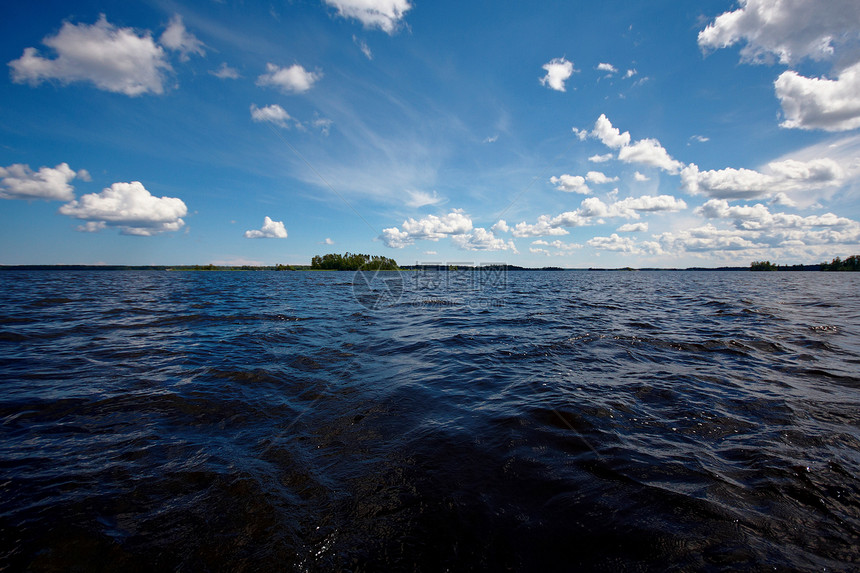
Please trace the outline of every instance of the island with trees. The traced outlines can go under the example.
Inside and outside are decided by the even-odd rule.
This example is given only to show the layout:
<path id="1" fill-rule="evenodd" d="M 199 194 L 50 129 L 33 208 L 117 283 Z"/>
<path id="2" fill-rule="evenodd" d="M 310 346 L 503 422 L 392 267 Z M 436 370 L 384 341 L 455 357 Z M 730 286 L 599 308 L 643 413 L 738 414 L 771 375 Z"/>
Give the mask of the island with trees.
<path id="1" fill-rule="evenodd" d="M 343 255 L 339 254 L 328 254 L 321 256 L 317 255 L 312 258 L 311 263 L 311 270 L 345 270 L 349 271 L 364 270 L 400 270 L 395 260 L 382 256 L 362 254 L 352 254 L 348 252 Z"/>

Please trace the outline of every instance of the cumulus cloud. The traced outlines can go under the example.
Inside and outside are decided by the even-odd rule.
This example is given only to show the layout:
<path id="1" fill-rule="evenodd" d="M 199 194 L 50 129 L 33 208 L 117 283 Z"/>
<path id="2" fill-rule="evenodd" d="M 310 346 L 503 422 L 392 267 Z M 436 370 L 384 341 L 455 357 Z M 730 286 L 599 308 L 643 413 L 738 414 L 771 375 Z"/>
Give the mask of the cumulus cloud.
<path id="1" fill-rule="evenodd" d="M 185 27 L 181 16 L 176 13 L 171 20 L 167 28 L 162 34 L 159 40 L 161 45 L 171 50 L 180 52 L 180 61 L 187 61 L 190 59 L 189 54 L 195 54 L 199 56 L 205 56 L 204 44 L 192 34 L 187 31 Z"/>
<path id="2" fill-rule="evenodd" d="M 270 105 L 260 108 L 253 104 L 251 104 L 250 109 L 252 120 L 256 122 L 268 122 L 285 128 L 289 127 L 287 121 L 291 119 L 290 115 L 279 105 L 275 104 Z"/>
<path id="3" fill-rule="evenodd" d="M 563 58 L 555 58 L 541 67 L 547 72 L 544 77 L 540 79 L 541 84 L 554 90 L 564 92 L 566 91 L 565 84 L 566 80 L 571 76 L 574 70 L 573 63 Z"/>
<path id="4" fill-rule="evenodd" d="M 702 49 L 720 49 L 745 41 L 741 54 L 744 61 L 755 64 L 772 63 L 776 59 L 782 64 L 792 66 L 807 58 L 820 61 L 831 61 L 837 79 L 805 77 L 792 70 L 782 72 L 773 85 L 782 106 L 784 119 L 781 125 L 787 128 L 845 131 L 860 127 L 860 36 L 857 32 L 860 21 L 860 4 L 854 0 L 830 0 L 826 2 L 815 2 L 808 0 L 742 0 L 740 9 L 722 14 L 710 25 L 699 33 L 698 40 Z"/>
<path id="5" fill-rule="evenodd" d="M 598 184 L 603 184 L 618 181 L 618 177 L 609 177 L 601 172 L 593 171 L 589 171 L 586 175 L 586 180 L 593 183 Z"/>
<path id="6" fill-rule="evenodd" d="M 731 221 L 731 228 L 719 228 L 711 223 L 702 226 L 671 233 L 665 233 L 656 237 L 666 249 L 691 252 L 750 251 L 750 256 L 766 248 L 771 255 L 783 252 L 787 249 L 808 248 L 830 245 L 855 245 L 860 243 L 860 224 L 856 221 L 830 213 L 819 215 L 802 216 L 783 212 L 771 212 L 767 206 L 760 203 L 749 205 L 731 205 L 725 199 L 711 199 L 695 211 L 705 219 Z"/>
<path id="7" fill-rule="evenodd" d="M 391 34 L 395 31 L 407 12 L 412 8 L 409 0 L 325 0 L 326 4 L 337 9 L 339 16 L 359 20 L 367 28 L 377 28 Z"/>
<path id="8" fill-rule="evenodd" d="M 564 174 L 558 177 L 554 176 L 550 178 L 550 183 L 557 186 L 555 188 L 561 191 L 577 193 L 587 195 L 591 193 L 590 188 L 586 185 L 584 176 L 573 176 L 568 174 Z"/>
<path id="9" fill-rule="evenodd" d="M 555 240 L 551 242 L 548 242 L 544 240 L 536 240 L 531 243 L 535 245 L 539 245 L 556 248 L 558 252 L 562 253 L 569 252 L 574 250 L 581 249 L 583 245 L 576 243 L 566 243 L 560 240 Z"/>
<path id="10" fill-rule="evenodd" d="M 187 214 L 187 207 L 181 199 L 170 197 L 155 197 L 139 182 L 115 183 L 101 192 L 83 195 L 79 200 L 74 200 L 62 206 L 58 211 L 62 214 L 91 222 L 91 231 L 110 226 L 118 227 L 125 234 L 148 236 L 167 231 L 176 231 L 184 225 L 182 217 Z"/>
<path id="11" fill-rule="evenodd" d="M 619 232 L 646 232 L 648 229 L 648 222 L 640 222 L 638 223 L 628 223 L 621 226 L 616 230 Z"/>
<path id="12" fill-rule="evenodd" d="M 637 170 L 634 174 L 634 180 L 638 182 L 645 182 L 650 180 L 650 178 L 638 171 Z"/>
<path id="13" fill-rule="evenodd" d="M 728 168 L 720 170 L 700 171 L 695 163 L 684 168 L 681 173 L 682 188 L 691 193 L 726 199 L 738 199 L 771 196 L 778 193 L 804 192 L 842 186 L 845 179 L 845 172 L 837 162 L 828 158 L 822 158 L 803 161 L 790 159 L 768 163 L 764 172 L 753 170 Z"/>
<path id="14" fill-rule="evenodd" d="M 671 173 L 677 173 L 684 167 L 683 163 L 672 158 L 656 139 L 645 138 L 630 145 L 625 145 L 620 148 L 618 154 L 619 160 L 629 163 L 635 163 L 659 168 Z"/>
<path id="15" fill-rule="evenodd" d="M 605 146 L 615 149 L 622 148 L 630 143 L 630 136 L 629 132 L 621 133 L 619 129 L 614 127 L 605 114 L 601 114 L 595 123 L 594 129 L 592 130 L 591 135 L 599 139 Z"/>
<path id="16" fill-rule="evenodd" d="M 56 57 L 52 59 L 41 56 L 36 48 L 27 47 L 20 59 L 10 62 L 12 80 L 17 83 L 28 83 L 35 86 L 47 80 L 56 80 L 64 84 L 75 82 L 90 82 L 100 89 L 132 96 L 148 93 L 161 94 L 164 90 L 165 73 L 171 70 L 162 47 L 156 44 L 149 31 L 140 35 L 131 28 L 119 28 L 108 22 L 103 14 L 94 25 L 64 23 L 57 35 L 45 37 L 42 43 L 56 52 Z"/>
<path id="17" fill-rule="evenodd" d="M 605 203 L 595 196 L 584 199 L 577 210 L 562 213 L 554 217 L 547 215 L 540 215 L 535 223 L 521 222 L 513 226 L 504 225 L 504 230 L 510 230 L 514 237 L 529 237 L 559 235 L 569 234 L 566 228 L 587 226 L 606 218 L 616 218 L 637 219 L 641 217 L 640 213 L 675 212 L 686 209 L 687 205 L 683 200 L 667 195 L 653 196 L 646 195 L 639 197 L 631 197 L 610 203 Z"/>
<path id="18" fill-rule="evenodd" d="M 67 163 L 62 163 L 53 168 L 43 166 L 36 172 L 32 171 L 27 164 L 14 164 L 4 168 L 0 167 L 0 198 L 9 199 L 35 199 L 68 201 L 74 199 L 74 189 L 69 183 L 77 176 L 85 180 L 89 180 L 89 175 L 84 169 L 77 173 L 71 169 Z"/>
<path id="19" fill-rule="evenodd" d="M 740 0 L 740 8 L 720 15 L 698 35 L 698 45 L 704 49 L 726 48 L 742 41 L 746 43 L 740 52 L 744 61 L 755 63 L 772 63 L 774 56 L 783 64 L 792 65 L 805 58 L 816 60 L 827 60 L 833 58 L 836 51 L 855 48 L 858 41 L 857 28 L 860 17 L 860 5 L 854 0 L 828 0 L 824 2 L 805 0 Z"/>
<path id="20" fill-rule="evenodd" d="M 613 153 L 608 153 L 606 154 L 598 154 L 588 157 L 588 161 L 595 163 L 601 163 L 609 161 L 613 158 Z"/>
<path id="21" fill-rule="evenodd" d="M 659 242 L 649 241 L 638 242 L 629 237 L 621 237 L 614 233 L 607 237 L 596 236 L 586 242 L 588 245 L 599 250 L 605 250 L 640 255 L 656 255 L 663 254 L 663 250 Z"/>
<path id="22" fill-rule="evenodd" d="M 835 80 L 823 78 L 809 78 L 792 71 L 787 71 L 781 74 L 774 83 L 776 94 L 782 105 L 784 120 L 781 127 L 809 130 L 816 129 L 833 132 L 850 130 L 860 127 L 860 61 L 840 73 Z"/>
<path id="23" fill-rule="evenodd" d="M 822 227 L 841 227 L 845 228 L 858 225 L 853 220 L 830 213 L 818 215 L 803 216 L 785 213 L 771 213 L 767 206 L 762 204 L 730 206 L 726 200 L 712 199 L 696 210 L 696 213 L 711 219 L 732 219 L 736 227 L 748 230 L 769 230 L 790 228 L 795 229 Z"/>
<path id="24" fill-rule="evenodd" d="M 304 93 L 311 89 L 316 82 L 320 80 L 323 76 L 322 72 L 318 71 L 314 72 L 307 71 L 304 67 L 298 64 L 294 64 L 289 67 L 280 67 L 272 63 L 267 63 L 266 68 L 267 72 L 259 76 L 256 83 L 260 86 L 264 86 L 275 87 L 286 93 Z"/>
<path id="25" fill-rule="evenodd" d="M 222 62 L 221 66 L 216 70 L 210 71 L 209 73 L 220 79 L 238 79 L 240 76 L 238 70 L 229 66 L 226 62 Z"/>
<path id="26" fill-rule="evenodd" d="M 609 63 L 599 63 L 596 68 L 597 70 L 607 72 L 609 75 L 614 74 L 618 71 L 616 67 Z"/>
<path id="27" fill-rule="evenodd" d="M 380 238 L 387 247 L 400 248 L 413 244 L 415 240 L 423 239 L 436 241 L 447 236 L 467 234 L 473 228 L 471 219 L 460 209 L 455 209 L 441 217 L 430 215 L 417 220 L 413 218 L 406 219 L 401 226 L 402 230 L 396 227 L 384 229 Z"/>
<path id="28" fill-rule="evenodd" d="M 506 241 L 495 236 L 493 232 L 480 227 L 474 228 L 472 232 L 452 236 L 452 241 L 459 249 L 474 251 L 495 251 L 510 250 L 517 254 L 518 252 L 515 245 L 512 240 Z"/>
<path id="29" fill-rule="evenodd" d="M 288 237 L 288 234 L 283 222 L 279 221 L 273 221 L 270 217 L 265 216 L 261 229 L 257 230 L 247 230 L 244 234 L 245 238 L 249 238 L 253 239 L 258 238 L 274 238 L 283 239 Z M 330 239 L 326 239 L 326 244 L 331 244 Z"/>

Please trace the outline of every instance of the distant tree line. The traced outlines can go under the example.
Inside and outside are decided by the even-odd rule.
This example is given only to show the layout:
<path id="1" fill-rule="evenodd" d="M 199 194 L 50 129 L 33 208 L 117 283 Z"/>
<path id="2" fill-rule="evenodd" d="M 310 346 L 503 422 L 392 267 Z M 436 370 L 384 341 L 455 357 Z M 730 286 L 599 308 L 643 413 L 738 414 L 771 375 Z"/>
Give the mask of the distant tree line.
<path id="1" fill-rule="evenodd" d="M 845 260 L 841 260 L 839 257 L 834 258 L 829 264 L 825 262 L 820 265 L 822 271 L 860 271 L 860 255 L 848 256 Z"/>
<path id="2" fill-rule="evenodd" d="M 370 270 L 398 270 L 398 266 L 395 260 L 382 256 L 362 254 L 352 254 L 348 252 L 343 255 L 339 254 L 326 254 L 322 256 L 317 255 L 312 258 L 311 263 L 311 269 L 316 270 L 357 270 L 361 269 Z"/>
<path id="3" fill-rule="evenodd" d="M 780 265 L 772 263 L 769 261 L 753 261 L 750 265 L 750 271 L 860 271 L 860 255 L 853 255 L 843 260 L 838 257 L 834 258 L 830 263 L 824 262 L 819 264 L 809 265 L 798 264 L 792 265 Z"/>

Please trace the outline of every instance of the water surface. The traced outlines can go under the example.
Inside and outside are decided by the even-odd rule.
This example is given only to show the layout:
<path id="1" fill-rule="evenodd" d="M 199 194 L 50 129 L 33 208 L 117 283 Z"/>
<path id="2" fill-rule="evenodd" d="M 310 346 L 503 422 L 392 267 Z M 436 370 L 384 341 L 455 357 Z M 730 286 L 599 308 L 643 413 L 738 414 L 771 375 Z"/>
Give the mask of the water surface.
<path id="1" fill-rule="evenodd" d="M 860 555 L 860 275 L 841 273 L 627 272 L 393 273 L 355 294 L 352 272 L 133 272 L 9 271 L 0 276 L 0 569 L 259 570 L 331 571 L 452 570 L 855 570 Z"/>

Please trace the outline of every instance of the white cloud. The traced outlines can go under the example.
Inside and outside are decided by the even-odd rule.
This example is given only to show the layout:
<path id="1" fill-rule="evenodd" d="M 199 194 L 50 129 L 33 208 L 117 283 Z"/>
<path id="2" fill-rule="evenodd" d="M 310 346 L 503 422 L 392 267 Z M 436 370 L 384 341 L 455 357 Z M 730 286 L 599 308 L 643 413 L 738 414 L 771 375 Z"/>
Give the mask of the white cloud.
<path id="1" fill-rule="evenodd" d="M 709 138 L 701 135 L 694 135 L 690 137 L 691 142 L 692 141 L 698 142 L 700 143 L 704 143 L 709 141 Z"/>
<path id="2" fill-rule="evenodd" d="M 618 177 L 607 177 L 604 173 L 595 171 L 589 171 L 586 175 L 586 179 L 591 182 L 597 184 L 603 184 L 618 181 Z"/>
<path id="3" fill-rule="evenodd" d="M 464 250 L 477 251 L 495 251 L 510 250 L 516 253 L 518 252 L 512 240 L 506 241 L 495 236 L 493 232 L 479 227 L 469 233 L 453 235 L 452 242 L 458 247 Z"/>
<path id="4" fill-rule="evenodd" d="M 746 62 L 759 63 L 770 63 L 775 55 L 782 64 L 792 65 L 805 58 L 816 60 L 827 60 L 833 58 L 836 51 L 855 48 L 858 41 L 857 29 L 860 22 L 860 4 L 855 0 L 829 0 L 822 2 L 806 0 L 740 0 L 740 8 L 720 15 L 715 21 L 698 34 L 698 43 L 704 49 L 716 49 L 728 47 L 742 41 L 746 42 L 740 53 Z"/>
<path id="5" fill-rule="evenodd" d="M 613 127 L 609 119 L 602 113 L 596 121 L 591 135 L 597 138 L 608 147 L 615 149 L 621 148 L 629 144 L 631 138 L 629 132 L 621 133 L 618 128 Z"/>
<path id="6" fill-rule="evenodd" d="M 155 197 L 139 182 L 135 181 L 128 183 L 115 183 L 101 192 L 83 195 L 79 200 L 74 200 L 60 207 L 59 213 L 91 222 L 100 228 L 107 226 L 119 227 L 124 234 L 148 236 L 167 231 L 176 231 L 184 225 L 182 217 L 187 214 L 187 207 L 181 199 L 170 197 Z"/>
<path id="7" fill-rule="evenodd" d="M 235 68 L 230 67 L 226 62 L 222 62 L 221 66 L 217 70 L 211 71 L 209 73 L 220 79 L 238 79 L 240 76 L 238 72 Z"/>
<path id="8" fill-rule="evenodd" d="M 507 224 L 505 220 L 500 220 L 490 228 L 495 233 L 505 232 L 509 232 L 510 228 Z"/>
<path id="9" fill-rule="evenodd" d="M 788 159 L 769 163 L 763 172 L 743 168 L 739 169 L 729 168 L 720 170 L 700 171 L 696 164 L 690 164 L 681 171 L 682 189 L 695 194 L 701 193 L 713 197 L 727 199 L 735 199 L 759 197 L 768 197 L 778 193 L 803 192 L 838 187 L 844 183 L 846 173 L 837 162 L 828 158 L 822 158 L 803 161 Z"/>
<path id="10" fill-rule="evenodd" d="M 532 247 L 529 247 L 529 252 L 533 254 L 535 254 L 544 255 L 548 257 L 551 256 L 549 251 L 545 249 Z"/>
<path id="11" fill-rule="evenodd" d="M 706 49 L 724 48 L 742 41 L 747 42 L 740 52 L 744 61 L 757 64 L 772 63 L 775 56 L 781 64 L 794 65 L 805 59 L 832 62 L 836 79 L 806 77 L 792 70 L 784 71 L 774 83 L 776 94 L 782 104 L 784 120 L 781 125 L 787 128 L 845 131 L 860 127 L 860 35 L 856 32 L 860 24 L 860 4 L 855 0 L 830 0 L 823 2 L 804 0 L 742 0 L 740 9 L 723 14 L 698 34 L 699 45 Z"/>
<path id="12" fill-rule="evenodd" d="M 604 71 L 611 75 L 618 72 L 617 68 L 611 64 L 607 63 L 599 63 L 596 69 L 600 71 Z"/>
<path id="13" fill-rule="evenodd" d="M 677 173 L 684 167 L 683 163 L 672 158 L 656 139 L 645 138 L 630 145 L 625 145 L 619 149 L 618 156 L 619 160 L 629 163 L 634 163 L 656 167 L 664 170 L 670 173 Z"/>
<path id="14" fill-rule="evenodd" d="M 367 43 L 363 40 L 358 38 L 357 36 L 353 35 L 353 42 L 357 45 L 368 60 L 373 60 L 373 55 L 371 50 Z"/>
<path id="15" fill-rule="evenodd" d="M 618 149 L 618 159 L 627 163 L 635 163 L 659 168 L 673 174 L 677 173 L 684 167 L 683 163 L 672 158 L 656 139 L 648 138 L 631 143 L 631 137 L 628 131 L 622 132 L 617 128 L 615 128 L 605 114 L 601 114 L 595 123 L 594 128 L 589 135 L 600 140 L 605 145 L 613 149 Z"/>
<path id="16" fill-rule="evenodd" d="M 840 227 L 847 228 L 858 226 L 856 222 L 844 217 L 839 217 L 832 213 L 827 213 L 823 215 L 811 215 L 805 217 L 793 214 L 781 213 L 771 213 L 765 205 L 759 204 L 751 205 L 729 206 L 727 201 L 719 199 L 711 199 L 695 211 L 706 218 L 719 219 L 732 219 L 736 227 L 748 230 L 771 230 L 788 228 L 799 229 L 821 227 Z"/>
<path id="17" fill-rule="evenodd" d="M 574 250 L 581 249 L 583 245 L 576 243 L 566 243 L 560 240 L 556 240 L 549 242 L 542 240 L 536 240 L 531 243 L 535 245 L 540 245 L 554 248 L 561 252 L 569 252 Z"/>
<path id="18" fill-rule="evenodd" d="M 77 173 L 71 169 L 67 163 L 62 163 L 53 168 L 41 167 L 37 172 L 33 172 L 27 164 L 14 164 L 4 168 L 0 167 L 0 198 L 9 199 L 36 199 L 68 201 L 74 199 L 74 188 L 68 183 L 77 176 L 85 180 L 89 180 L 89 175 L 84 169 Z"/>
<path id="19" fill-rule="evenodd" d="M 645 182 L 650 180 L 650 178 L 643 174 L 638 171 L 637 170 L 634 174 L 634 180 L 638 182 Z"/>
<path id="20" fill-rule="evenodd" d="M 595 163 L 601 163 L 609 161 L 613 158 L 613 153 L 608 153 L 602 155 L 598 154 L 588 157 L 588 161 Z"/>
<path id="21" fill-rule="evenodd" d="M 495 143 L 498 139 L 499 135 L 493 135 L 495 136 L 490 136 L 486 137 L 483 141 L 483 143 Z"/>
<path id="22" fill-rule="evenodd" d="M 630 237 L 621 237 L 614 233 L 607 237 L 603 237 L 597 236 L 587 241 L 588 245 L 596 249 L 613 251 L 636 255 L 650 254 L 654 255 L 663 254 L 663 250 L 658 242 L 647 241 L 639 243 Z"/>
<path id="23" fill-rule="evenodd" d="M 171 20 L 168 27 L 162 34 L 159 40 L 160 44 L 171 50 L 180 52 L 180 61 L 189 61 L 189 54 L 195 54 L 199 56 L 205 56 L 204 44 L 192 34 L 187 31 L 179 14 L 175 14 Z"/>
<path id="24" fill-rule="evenodd" d="M 406 192 L 409 197 L 406 202 L 406 205 L 410 207 L 417 208 L 429 205 L 435 205 L 444 202 L 444 199 L 438 196 L 435 190 L 430 193 L 424 191 L 412 190 L 407 190 Z"/>
<path id="25" fill-rule="evenodd" d="M 686 209 L 687 205 L 683 200 L 667 195 L 653 196 L 645 195 L 640 197 L 630 197 L 608 204 L 595 197 L 591 197 L 584 199 L 577 210 L 562 213 L 554 217 L 547 215 L 540 215 L 534 224 L 521 222 L 512 227 L 504 223 L 504 229 L 499 228 L 498 231 L 511 231 L 514 237 L 530 237 L 568 234 L 567 228 L 587 226 L 593 224 L 596 219 L 598 223 L 604 218 L 615 218 L 638 219 L 641 213 L 674 212 Z"/>
<path id="26" fill-rule="evenodd" d="M 541 84 L 557 91 L 565 92 L 565 82 L 572 74 L 574 70 L 573 63 L 563 58 L 555 58 L 541 67 L 547 72 L 544 77 L 540 79 Z"/>
<path id="27" fill-rule="evenodd" d="M 260 108 L 253 104 L 250 107 L 251 118 L 256 122 L 268 122 L 285 128 L 289 127 L 287 121 L 291 119 L 290 115 L 279 105 L 275 104 L 270 105 Z"/>
<path id="28" fill-rule="evenodd" d="M 669 195 L 662 195 L 656 196 L 645 195 L 635 198 L 631 197 L 618 201 L 611 206 L 622 216 L 627 216 L 628 211 L 643 212 L 677 212 L 687 208 L 687 204 L 682 200 Z"/>
<path id="29" fill-rule="evenodd" d="M 625 79 L 630 78 L 637 74 L 637 70 L 635 69 L 628 69 L 625 74 L 624 77 Z"/>
<path id="30" fill-rule="evenodd" d="M 331 238 L 327 238 L 321 243 L 328 245 L 333 245 L 334 243 L 334 242 Z"/>
<path id="31" fill-rule="evenodd" d="M 81 81 L 93 83 L 100 89 L 132 96 L 148 93 L 161 94 L 164 90 L 164 73 L 171 70 L 163 49 L 156 44 L 149 32 L 139 35 L 132 28 L 118 28 L 108 22 L 103 14 L 94 25 L 64 23 L 57 35 L 44 38 L 42 43 L 56 51 L 57 57 L 53 59 L 42 57 L 34 47 L 26 48 L 22 57 L 9 63 L 13 81 L 19 83 L 27 82 L 35 86 L 46 80 L 56 80 L 64 84 Z"/>
<path id="32" fill-rule="evenodd" d="M 333 120 L 326 118 L 316 117 L 310 122 L 312 127 L 319 129 L 321 134 L 325 136 L 329 135 L 331 127 L 333 124 Z"/>
<path id="33" fill-rule="evenodd" d="M 558 177 L 554 176 L 550 178 L 550 183 L 556 185 L 556 189 L 566 192 L 572 192 L 587 195 L 591 193 L 590 188 L 586 185 L 584 176 L 572 176 L 568 174 L 564 174 Z"/>
<path id="34" fill-rule="evenodd" d="M 249 230 L 245 231 L 244 236 L 251 239 L 260 238 L 278 238 L 283 239 L 288 237 L 288 234 L 283 222 L 278 221 L 274 221 L 266 215 L 261 229 L 257 230 Z M 331 244 L 330 239 L 326 239 L 326 244 Z"/>
<path id="35" fill-rule="evenodd" d="M 646 232 L 648 229 L 648 222 L 640 222 L 638 223 L 628 223 L 621 226 L 616 230 L 619 232 Z"/>
<path id="36" fill-rule="evenodd" d="M 860 61 L 840 73 L 835 80 L 823 78 L 807 78 L 793 71 L 783 72 L 774 83 L 776 94 L 781 103 L 785 119 L 781 124 L 782 128 L 819 129 L 832 132 L 850 130 L 860 127 Z"/>
<path id="37" fill-rule="evenodd" d="M 388 247 L 401 248 L 413 244 L 415 240 L 425 239 L 435 241 L 450 235 L 458 235 L 465 234 L 472 230 L 472 220 L 460 209 L 455 209 L 441 217 L 434 215 L 429 215 L 418 220 L 411 218 L 405 220 L 401 226 L 402 231 L 396 227 L 384 229 L 380 238 Z"/>
<path id="38" fill-rule="evenodd" d="M 358 19 L 367 28 L 378 28 L 391 35 L 412 7 L 409 0 L 325 0 L 326 4 L 337 9 L 340 17 Z"/>
<path id="39" fill-rule="evenodd" d="M 791 207 L 796 207 L 797 203 L 786 195 L 785 193 L 779 192 L 774 195 L 769 204 L 775 205 Z"/>
<path id="40" fill-rule="evenodd" d="M 561 226 L 559 221 L 555 221 L 548 215 L 541 215 L 535 224 L 528 224 L 525 222 L 521 222 L 512 227 L 511 231 L 514 237 L 527 237 L 557 235 L 565 235 L 569 232 Z M 573 223 L 576 221 L 571 218 L 567 222 Z M 582 219 L 581 224 L 586 224 L 586 220 Z M 579 226 L 571 224 L 570 226 Z"/>
<path id="41" fill-rule="evenodd" d="M 267 63 L 266 67 L 267 73 L 260 75 L 257 80 L 256 85 L 276 87 L 286 93 L 303 93 L 311 89 L 316 82 L 320 80 L 323 76 L 322 72 L 318 71 L 314 72 L 307 71 L 304 67 L 298 64 L 283 68 L 271 63 Z"/>

